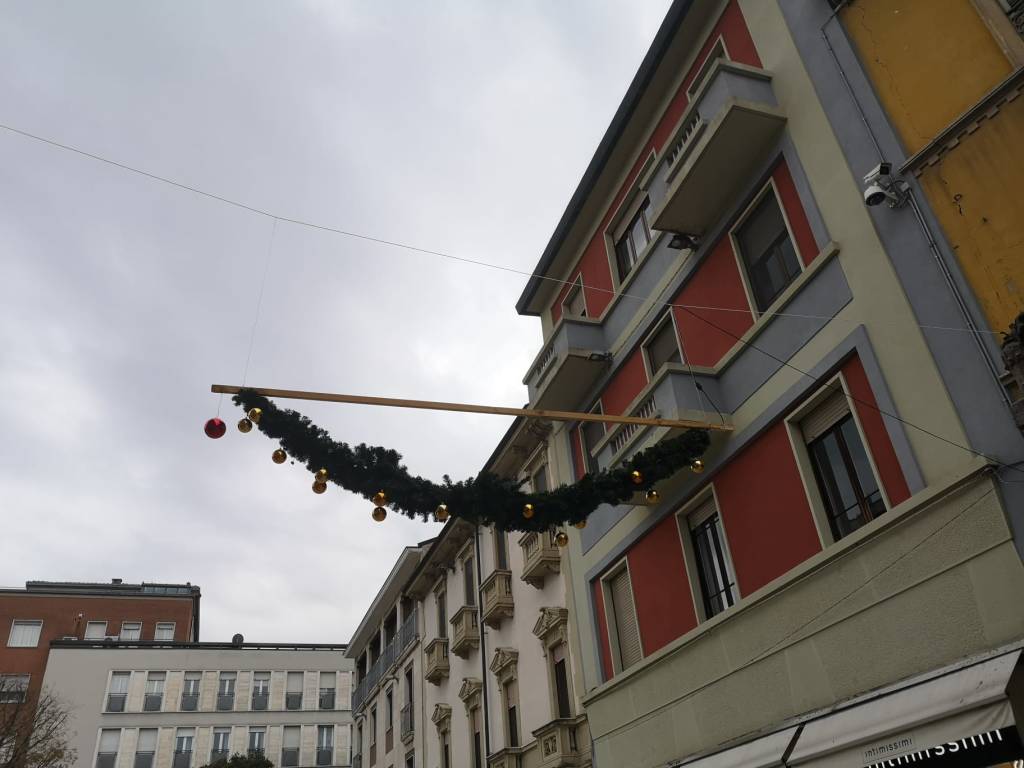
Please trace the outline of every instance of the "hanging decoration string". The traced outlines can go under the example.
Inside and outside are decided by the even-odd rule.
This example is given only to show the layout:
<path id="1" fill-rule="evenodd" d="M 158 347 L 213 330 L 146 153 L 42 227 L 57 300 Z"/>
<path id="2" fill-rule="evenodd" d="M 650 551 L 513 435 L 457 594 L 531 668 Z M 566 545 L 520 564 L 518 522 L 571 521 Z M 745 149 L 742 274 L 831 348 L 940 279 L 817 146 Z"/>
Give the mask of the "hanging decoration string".
<path id="1" fill-rule="evenodd" d="M 523 492 L 521 483 L 486 471 L 463 481 L 453 481 L 446 475 L 440 484 L 411 474 L 403 464 L 401 455 L 393 449 L 363 444 L 353 446 L 334 440 L 328 432 L 297 411 L 278 408 L 271 400 L 250 390 L 243 390 L 232 399 L 248 413 L 239 424 L 240 431 L 247 432 L 254 426 L 281 446 L 272 453 L 273 462 L 281 464 L 289 457 L 304 464 L 314 477 L 313 492 L 325 493 L 328 481 L 374 502 L 373 518 L 381 522 L 387 515 L 387 508 L 413 519 L 444 521 L 450 516 L 508 531 L 542 531 L 568 524 L 584 527 L 588 516 L 600 505 L 631 502 L 637 494 L 646 492 L 647 501 L 654 504 L 659 497 L 654 485 L 687 467 L 696 472 L 704 470 L 700 458 L 710 443 L 707 430 L 691 429 L 646 448 L 618 467 L 585 475 L 575 483 L 540 493 Z"/>

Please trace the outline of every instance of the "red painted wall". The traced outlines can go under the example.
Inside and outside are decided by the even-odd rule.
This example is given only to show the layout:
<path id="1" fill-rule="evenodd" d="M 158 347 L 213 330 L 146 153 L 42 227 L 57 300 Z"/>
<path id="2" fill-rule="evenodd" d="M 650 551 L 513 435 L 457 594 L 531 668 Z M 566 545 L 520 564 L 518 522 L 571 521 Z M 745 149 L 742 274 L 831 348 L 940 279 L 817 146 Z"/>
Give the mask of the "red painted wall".
<path id="1" fill-rule="evenodd" d="M 807 217 L 796 190 L 791 174 L 785 161 L 781 161 L 773 171 L 772 176 L 779 194 L 785 214 L 788 220 L 796 242 L 797 249 L 804 264 L 808 264 L 818 255 L 819 247 L 815 240 Z"/>
<path id="2" fill-rule="evenodd" d="M 685 565 L 680 535 L 675 516 L 670 514 L 642 538 L 629 552 L 628 557 L 643 651 L 647 655 L 656 651 L 695 627 L 698 624 Z"/>
<path id="3" fill-rule="evenodd" d="M 648 383 L 648 379 L 641 349 L 637 347 L 629 356 L 624 363 L 615 373 L 614 377 L 610 380 L 601 394 L 602 406 L 606 414 L 622 415 L 633 400 Z"/>
<path id="4" fill-rule="evenodd" d="M 854 407 L 868 443 L 868 447 L 891 505 L 896 505 L 909 498 L 910 492 L 884 423 L 862 364 L 858 357 L 853 357 L 843 365 L 842 371 L 850 389 L 850 394 L 855 398 Z"/>
<path id="5" fill-rule="evenodd" d="M 788 571 L 820 550 L 820 543 L 785 424 L 779 421 L 729 462 L 715 478 L 715 489 L 741 595 L 747 595 Z"/>
<path id="6" fill-rule="evenodd" d="M 598 642 L 600 649 L 600 661 L 604 680 L 612 678 L 614 668 L 612 658 L 604 600 L 604 596 L 600 579 L 596 579 L 592 584 L 593 595 L 598 629 Z"/>
<path id="7" fill-rule="evenodd" d="M 551 309 L 553 324 L 561 318 L 561 303 L 576 277 L 582 273 L 588 316 L 596 317 L 603 313 L 611 301 L 613 288 L 612 275 L 604 234 L 614 213 L 632 186 L 639 172 L 651 151 L 661 152 L 687 105 L 686 90 L 699 70 L 707 53 L 721 34 L 732 60 L 761 68 L 761 63 L 737 1 L 732 0 L 723 12 L 696 59 L 642 150 L 580 259 L 578 266 L 571 273 L 569 281 L 556 296 Z"/>
<path id="8" fill-rule="evenodd" d="M 714 248 L 693 276 L 673 299 L 672 303 L 696 307 L 720 307 L 724 309 L 701 309 L 677 307 L 673 309 L 685 359 L 693 365 L 714 367 L 754 323 L 730 239 L 726 236 Z"/>

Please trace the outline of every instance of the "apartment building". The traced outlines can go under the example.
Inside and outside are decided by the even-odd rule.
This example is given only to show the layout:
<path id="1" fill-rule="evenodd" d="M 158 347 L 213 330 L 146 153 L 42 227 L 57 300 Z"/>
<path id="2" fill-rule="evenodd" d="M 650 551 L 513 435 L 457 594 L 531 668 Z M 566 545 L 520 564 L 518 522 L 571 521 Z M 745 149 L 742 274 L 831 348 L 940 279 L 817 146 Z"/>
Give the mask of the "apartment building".
<path id="1" fill-rule="evenodd" d="M 517 304 L 519 313 L 540 317 L 544 342 L 525 376 L 531 407 L 713 420 L 732 429 L 714 433 L 700 472 L 685 471 L 658 486 L 658 503 L 600 507 L 582 530 L 571 529 L 560 572 L 567 585 L 570 652 L 577 655 L 595 765 L 865 765 L 949 758 L 953 742 L 962 765 L 991 764 L 1020 757 L 1020 649 L 1024 634 L 1024 477 L 1024 440 L 1013 418 L 995 337 L 983 331 L 1014 313 L 1005 291 L 997 312 L 979 282 L 966 276 L 958 232 L 984 241 L 985 213 L 974 208 L 972 223 L 942 227 L 979 200 L 941 198 L 942 168 L 899 175 L 914 147 L 894 138 L 917 125 L 910 118 L 894 131 L 884 109 L 903 97 L 919 103 L 946 87 L 956 66 L 980 67 L 930 31 L 981 38 L 978 23 L 947 23 L 942 13 L 982 9 L 983 32 L 999 4 L 982 0 L 829 3 L 825 0 L 676 0 L 668 14 Z M 572 482 L 590 470 L 614 466 L 671 433 L 667 429 L 556 423 L 547 437 L 550 483 Z M 1012 283 L 1020 264 L 1003 248 L 992 285 Z M 1005 224 L 1020 195 L 1008 189 L 991 222 Z M 927 76 L 926 66 L 946 49 L 961 57 Z M 975 182 L 987 166 L 966 152 Z M 937 118 L 919 129 L 929 141 L 942 125 Z M 936 80 L 918 94 L 913 73 Z M 914 46 L 931 49 L 913 70 Z M 964 142 L 976 142 L 983 126 L 965 131 Z M 901 38 L 885 27 L 891 16 L 905 33 Z M 993 149 L 983 163 L 1004 162 Z"/>
<path id="2" fill-rule="evenodd" d="M 35 698 L 40 690 L 52 640 L 166 641 L 191 642 L 199 639 L 200 587 L 189 584 L 170 584 L 154 583 L 126 584 L 117 578 L 108 583 L 81 583 L 28 581 L 24 589 L 0 589 L 0 625 L 7 633 L 6 643 L 0 647 L 0 678 L 5 698 Z"/>
<path id="3" fill-rule="evenodd" d="M 353 704 L 355 721 L 353 765 L 357 768 L 535 768 L 591 765 L 589 732 L 580 697 L 578 662 L 568 644 L 569 616 L 565 604 L 566 587 L 561 572 L 561 552 L 554 541 L 554 532 L 519 534 L 503 532 L 451 518 L 435 540 L 405 549 L 352 639 L 347 655 L 355 660 L 357 680 Z M 486 465 L 488 470 L 519 478 L 541 491 L 549 486 L 547 428 L 517 419 Z"/>
<path id="4" fill-rule="evenodd" d="M 236 753 L 262 755 L 281 768 L 342 767 L 350 765 L 351 663 L 345 656 L 345 645 L 245 643 L 239 634 L 232 643 L 202 643 L 54 640 L 43 682 L 46 688 L 58 692 L 73 713 L 73 743 L 80 768 L 198 768 Z"/>

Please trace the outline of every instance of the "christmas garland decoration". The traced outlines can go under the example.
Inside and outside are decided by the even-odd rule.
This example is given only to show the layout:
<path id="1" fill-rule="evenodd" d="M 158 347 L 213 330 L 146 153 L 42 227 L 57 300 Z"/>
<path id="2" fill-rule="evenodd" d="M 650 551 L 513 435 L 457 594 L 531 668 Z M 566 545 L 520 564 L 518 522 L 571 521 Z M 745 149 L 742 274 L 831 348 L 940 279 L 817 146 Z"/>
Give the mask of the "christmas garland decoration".
<path id="1" fill-rule="evenodd" d="M 521 482 L 484 471 L 475 477 L 455 483 L 446 475 L 440 484 L 409 473 L 396 450 L 362 444 L 353 447 L 333 440 L 327 432 L 297 411 L 278 408 L 271 400 L 250 390 L 241 390 L 232 400 L 248 413 L 237 425 L 245 433 L 255 426 L 267 436 L 278 441 L 281 447 L 273 453 L 274 463 L 283 463 L 289 457 L 304 464 L 314 475 L 313 491 L 323 493 L 328 480 L 347 490 L 364 496 L 375 504 L 374 519 L 383 521 L 387 507 L 408 517 L 444 521 L 450 514 L 476 524 L 493 525 L 504 531 L 542 531 L 569 523 L 583 528 L 590 513 L 603 503 L 618 504 L 630 501 L 638 491 L 646 489 L 648 502 L 655 503 L 659 496 L 652 486 L 688 466 L 697 473 L 704 468 L 699 458 L 709 445 L 708 431 L 694 428 L 651 446 L 615 468 L 585 475 L 574 484 L 539 493 L 525 493 Z M 207 435 L 218 438 L 224 431 L 223 421 L 211 419 L 207 426 Z"/>

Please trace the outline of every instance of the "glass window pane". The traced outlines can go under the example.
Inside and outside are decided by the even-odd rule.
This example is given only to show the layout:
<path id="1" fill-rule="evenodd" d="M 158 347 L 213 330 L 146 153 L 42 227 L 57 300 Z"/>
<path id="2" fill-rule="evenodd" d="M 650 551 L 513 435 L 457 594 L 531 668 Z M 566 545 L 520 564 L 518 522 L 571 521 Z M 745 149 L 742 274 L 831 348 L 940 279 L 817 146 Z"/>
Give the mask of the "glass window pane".
<path id="1" fill-rule="evenodd" d="M 106 635 L 106 631 L 107 623 L 104 621 L 92 621 L 87 623 L 85 635 L 85 639 L 97 639 L 102 640 Z"/>
<path id="2" fill-rule="evenodd" d="M 757 308 L 764 311 L 771 303 L 800 272 L 800 267 L 775 195 L 769 191 L 736 232 L 736 237 L 748 275 Z"/>
<path id="3" fill-rule="evenodd" d="M 663 323 L 656 333 L 650 339 L 645 348 L 647 352 L 648 360 L 652 374 L 657 372 L 665 364 L 671 362 L 682 362 L 678 341 L 673 322 L 669 319 Z"/>

